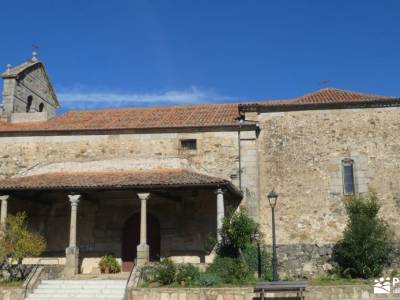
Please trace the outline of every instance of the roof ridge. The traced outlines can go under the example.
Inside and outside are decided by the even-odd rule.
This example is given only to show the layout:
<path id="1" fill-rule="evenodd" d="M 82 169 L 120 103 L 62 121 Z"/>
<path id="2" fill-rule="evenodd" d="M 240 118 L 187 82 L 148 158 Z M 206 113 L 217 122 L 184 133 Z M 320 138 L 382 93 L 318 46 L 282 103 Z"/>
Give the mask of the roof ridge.
<path id="1" fill-rule="evenodd" d="M 150 109 L 148 110 L 157 109 L 165 109 L 186 108 L 197 107 L 220 106 L 237 106 L 242 102 L 227 102 L 223 103 L 208 103 L 186 104 L 171 105 L 153 106 L 147 106 L 125 107 L 112 107 L 108 108 L 88 109 L 82 109 L 70 110 L 59 116 L 62 116 L 70 113 L 89 112 L 99 112 L 116 111 L 120 111 L 124 110 L 129 111 L 139 110 L 143 110 Z"/>
<path id="2" fill-rule="evenodd" d="M 313 95 L 324 92 L 325 91 L 331 91 L 338 92 L 346 94 L 356 94 L 362 96 L 374 97 L 385 98 L 396 98 L 392 96 L 385 96 L 377 94 L 372 94 L 368 93 L 342 89 L 333 87 L 327 87 L 325 88 L 319 89 L 305 94 L 301 96 L 292 99 L 294 100 L 306 98 Z"/>

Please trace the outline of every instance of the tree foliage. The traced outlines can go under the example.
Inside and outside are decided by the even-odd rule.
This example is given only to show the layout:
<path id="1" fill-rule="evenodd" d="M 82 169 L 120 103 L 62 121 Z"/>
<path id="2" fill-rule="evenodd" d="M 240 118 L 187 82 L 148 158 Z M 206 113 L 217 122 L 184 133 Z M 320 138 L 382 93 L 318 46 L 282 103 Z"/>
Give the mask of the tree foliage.
<path id="1" fill-rule="evenodd" d="M 247 245 L 255 243 L 257 235 L 259 235 L 259 227 L 257 223 L 250 217 L 248 215 L 245 210 L 240 210 L 236 212 L 230 209 L 226 216 L 223 220 L 223 224 L 222 228 L 220 232 L 221 240 L 218 244 L 217 249 L 217 254 L 223 257 L 230 257 L 234 258 L 239 257 Z"/>
<path id="2" fill-rule="evenodd" d="M 392 234 L 388 226 L 378 215 L 380 208 L 376 194 L 370 194 L 366 196 L 354 197 L 347 201 L 346 205 L 346 209 L 348 216 L 348 220 L 343 237 L 334 247 L 333 256 L 334 261 L 338 264 L 338 272 L 343 276 L 355 278 L 368 278 L 380 276 L 384 268 L 390 264 L 393 250 Z"/>
<path id="3" fill-rule="evenodd" d="M 223 221 L 223 225 L 220 232 L 221 240 L 217 245 L 217 252 L 218 256 L 208 269 L 208 271 L 219 275 L 224 283 L 243 283 L 255 281 L 254 275 L 259 270 L 259 263 L 262 278 L 267 280 L 271 278 L 271 257 L 267 251 L 265 245 L 261 242 L 262 238 L 259 229 L 259 225 L 247 214 L 246 210 L 242 209 L 238 211 L 229 210 Z"/>
<path id="4" fill-rule="evenodd" d="M 0 268 L 9 272 L 10 276 L 14 277 L 22 278 L 26 277 L 25 270 L 22 265 L 22 260 L 27 257 L 32 257 L 39 256 L 44 250 L 46 246 L 46 243 L 43 237 L 36 233 L 29 230 L 26 223 L 26 213 L 17 213 L 15 216 L 9 215 L 6 222 L 5 228 L 3 228 L 0 237 Z"/>

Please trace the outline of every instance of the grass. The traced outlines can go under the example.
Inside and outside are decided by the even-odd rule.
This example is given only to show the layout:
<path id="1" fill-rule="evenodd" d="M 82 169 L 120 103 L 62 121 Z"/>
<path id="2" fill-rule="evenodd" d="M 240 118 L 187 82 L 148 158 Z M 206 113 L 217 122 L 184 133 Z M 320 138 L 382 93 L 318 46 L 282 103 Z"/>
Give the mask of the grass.
<path id="1" fill-rule="evenodd" d="M 371 285 L 372 280 L 363 279 L 343 278 L 333 275 L 327 275 L 315 278 L 308 281 L 309 285 L 316 286 L 331 286 L 352 285 Z M 178 283 L 171 283 L 173 284 L 163 286 L 158 283 L 154 282 L 146 282 L 141 284 L 141 288 L 202 288 L 209 288 L 232 287 L 250 287 L 254 286 L 256 282 L 247 283 L 239 284 L 222 284 L 214 286 L 205 287 L 196 285 L 197 284 L 182 285 Z"/>
<path id="2" fill-rule="evenodd" d="M 22 286 L 23 282 L 24 281 L 12 280 L 7 280 L 5 281 L 0 281 L 0 287 L 5 288 L 17 288 Z"/>
<path id="3" fill-rule="evenodd" d="M 310 285 L 319 286 L 327 286 L 346 285 L 369 285 L 371 284 L 371 280 L 363 279 L 343 278 L 337 276 L 331 275 L 325 275 L 327 276 L 323 276 L 310 280 L 309 283 Z"/>

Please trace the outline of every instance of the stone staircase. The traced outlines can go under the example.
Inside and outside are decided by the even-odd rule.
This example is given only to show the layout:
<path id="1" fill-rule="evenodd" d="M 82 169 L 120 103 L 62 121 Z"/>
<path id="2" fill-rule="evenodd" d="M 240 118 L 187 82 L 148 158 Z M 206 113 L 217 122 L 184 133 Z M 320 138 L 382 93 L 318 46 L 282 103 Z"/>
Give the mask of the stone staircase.
<path id="1" fill-rule="evenodd" d="M 125 295 L 125 291 L 127 280 L 84 280 L 74 279 L 72 280 L 43 280 L 39 286 L 31 294 L 27 295 L 27 300 L 39 300 L 62 299 L 81 299 L 90 300 L 94 299 L 111 300 L 123 300 Z"/>

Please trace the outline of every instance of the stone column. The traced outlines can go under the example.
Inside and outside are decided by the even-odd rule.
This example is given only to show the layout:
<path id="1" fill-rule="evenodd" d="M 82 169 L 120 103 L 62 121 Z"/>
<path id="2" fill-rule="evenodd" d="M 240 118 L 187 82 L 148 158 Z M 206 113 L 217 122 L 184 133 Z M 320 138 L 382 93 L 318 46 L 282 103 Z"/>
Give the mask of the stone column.
<path id="1" fill-rule="evenodd" d="M 219 188 L 218 188 L 216 192 L 217 196 L 217 239 L 219 243 L 221 240 L 221 236 L 220 232 L 222 228 L 224 215 L 224 194 L 223 189 Z"/>
<path id="2" fill-rule="evenodd" d="M 146 209 L 147 202 L 148 198 L 149 200 L 150 193 L 138 193 L 137 195 L 138 197 L 141 201 L 141 213 L 140 218 L 141 216 L 140 225 L 140 243 L 137 247 L 137 265 L 140 266 L 144 265 L 145 263 L 149 262 L 149 246 L 147 243 L 147 207 Z"/>
<path id="3" fill-rule="evenodd" d="M 66 249 L 66 255 L 65 276 L 70 277 L 77 274 L 79 266 L 79 249 L 77 246 L 76 238 L 77 226 L 77 209 L 79 201 L 80 201 L 81 195 L 68 195 L 71 206 L 70 227 L 69 245 Z"/>
<path id="4" fill-rule="evenodd" d="M 0 195 L 1 207 L 0 224 L 1 228 L 2 227 L 5 225 L 7 216 L 7 210 L 9 195 L 2 195 L 1 197 Z"/>

